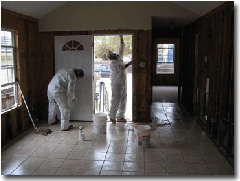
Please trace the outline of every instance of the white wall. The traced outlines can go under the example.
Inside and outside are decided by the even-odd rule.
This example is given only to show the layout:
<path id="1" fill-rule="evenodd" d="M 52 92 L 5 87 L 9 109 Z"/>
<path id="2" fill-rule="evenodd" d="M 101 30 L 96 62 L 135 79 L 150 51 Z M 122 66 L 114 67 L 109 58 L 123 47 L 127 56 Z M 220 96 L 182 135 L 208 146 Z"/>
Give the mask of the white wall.
<path id="1" fill-rule="evenodd" d="M 104 30 L 119 30 L 123 29 L 126 30 L 130 29 L 132 30 L 136 29 L 141 30 L 148 30 L 152 29 L 151 20 L 151 16 L 160 16 L 167 19 L 176 17 L 188 20 L 189 22 L 199 16 L 196 14 L 170 1 L 154 1 L 150 2 L 146 1 L 122 1 L 118 2 L 112 1 L 99 2 L 86 1 L 88 2 L 78 1 L 73 1 L 75 2 L 70 2 L 60 7 L 54 11 L 43 17 L 39 21 L 39 27 L 41 32 L 46 31 L 71 31 Z"/>

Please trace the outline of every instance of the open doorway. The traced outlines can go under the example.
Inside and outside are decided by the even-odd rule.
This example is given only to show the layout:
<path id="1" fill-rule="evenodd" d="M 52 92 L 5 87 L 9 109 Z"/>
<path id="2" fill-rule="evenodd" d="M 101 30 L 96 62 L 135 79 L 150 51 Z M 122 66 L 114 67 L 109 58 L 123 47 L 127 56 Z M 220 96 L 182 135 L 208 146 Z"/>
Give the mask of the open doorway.
<path id="1" fill-rule="evenodd" d="M 120 40 L 119 35 L 95 35 L 94 38 L 94 76 L 95 96 L 94 107 L 95 112 L 103 112 L 109 114 L 111 103 L 112 94 L 111 90 L 110 69 L 110 60 L 107 59 L 106 54 L 108 51 L 112 51 L 118 54 L 119 50 Z M 126 116 L 127 121 L 132 121 L 132 66 L 130 66 L 126 69 L 127 77 L 127 104 L 125 118 Z M 126 63 L 132 60 L 132 35 L 125 35 L 123 36 L 125 47 L 125 49 L 123 58 L 123 62 Z"/>
<path id="2" fill-rule="evenodd" d="M 180 98 L 181 94 L 179 81 L 180 77 L 180 40 L 177 38 L 157 38 L 153 40 L 153 56 L 154 60 L 152 66 L 152 102 L 159 102 L 176 103 L 180 103 Z"/>
<path id="3" fill-rule="evenodd" d="M 156 102 L 169 103 L 178 103 L 178 87 L 176 86 L 153 86 L 152 89 L 152 102 Z"/>

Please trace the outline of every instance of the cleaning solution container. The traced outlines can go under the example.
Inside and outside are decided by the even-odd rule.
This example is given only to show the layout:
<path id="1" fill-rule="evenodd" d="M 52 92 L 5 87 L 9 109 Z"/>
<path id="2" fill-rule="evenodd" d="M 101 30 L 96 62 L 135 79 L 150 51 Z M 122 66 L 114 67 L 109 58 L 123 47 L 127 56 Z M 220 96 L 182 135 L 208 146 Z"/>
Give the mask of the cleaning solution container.
<path id="1" fill-rule="evenodd" d="M 79 126 L 79 141 L 84 141 L 85 140 L 85 136 L 83 132 L 82 133 L 83 127 L 84 126 Z"/>
<path id="2" fill-rule="evenodd" d="M 135 125 L 134 130 L 135 145 L 141 147 L 149 147 L 150 145 L 150 128 L 152 128 L 148 125 Z"/>
<path id="3" fill-rule="evenodd" d="M 96 113 L 92 115 L 93 119 L 94 127 L 94 132 L 97 134 L 102 134 L 106 133 L 106 128 L 107 114 L 106 114 L 102 112 L 97 112 L 99 113 Z"/>

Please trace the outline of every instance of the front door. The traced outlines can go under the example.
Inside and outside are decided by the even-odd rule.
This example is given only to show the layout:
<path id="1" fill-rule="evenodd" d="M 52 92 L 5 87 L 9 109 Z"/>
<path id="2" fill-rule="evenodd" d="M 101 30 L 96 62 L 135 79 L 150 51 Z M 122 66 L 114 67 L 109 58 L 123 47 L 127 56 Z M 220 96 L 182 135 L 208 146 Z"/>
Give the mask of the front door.
<path id="1" fill-rule="evenodd" d="M 55 72 L 62 68 L 70 69 L 75 68 L 84 70 L 84 77 L 77 82 L 75 89 L 75 94 L 78 100 L 74 103 L 70 102 L 71 109 L 70 118 L 71 120 L 92 121 L 93 107 L 93 48 L 93 37 L 90 35 L 76 35 L 72 36 L 54 36 L 55 58 Z"/>

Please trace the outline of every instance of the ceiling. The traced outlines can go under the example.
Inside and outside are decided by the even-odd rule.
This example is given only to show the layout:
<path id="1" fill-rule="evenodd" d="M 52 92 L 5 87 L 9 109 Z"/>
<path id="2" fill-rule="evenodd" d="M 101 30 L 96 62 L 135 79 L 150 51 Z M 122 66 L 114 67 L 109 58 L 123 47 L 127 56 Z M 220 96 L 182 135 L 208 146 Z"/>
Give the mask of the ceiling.
<path id="1" fill-rule="evenodd" d="M 70 1 L 1 1 L 1 7 L 9 10 L 39 19 L 44 16 L 48 14 L 61 6 L 69 2 Z M 226 1 L 169 1 L 172 3 L 185 9 L 187 10 L 185 11 L 190 11 L 196 15 L 195 19 L 199 18 L 225 2 Z M 152 25 L 153 27 L 164 26 L 174 26 L 172 27 L 184 26 L 189 23 L 193 22 L 193 17 L 186 17 L 183 19 L 179 17 L 173 17 L 169 18 L 168 16 L 162 17 L 156 16 L 152 18 Z"/>
<path id="2" fill-rule="evenodd" d="M 24 15 L 30 16 L 34 18 L 40 19 L 42 17 L 46 15 L 52 11 L 63 5 L 67 3 L 67 1 L 1 1 L 1 7 L 5 9 L 10 10 L 15 12 L 20 13 Z"/>
<path id="3" fill-rule="evenodd" d="M 187 9 L 200 16 L 204 16 L 205 15 L 212 10 L 219 6 L 225 2 L 227 1 L 171 1 L 174 3 L 185 8 L 186 9 Z"/>
<path id="4" fill-rule="evenodd" d="M 156 16 L 152 17 L 152 26 L 155 27 L 181 27 L 191 23 L 197 19 L 205 15 L 211 11 L 212 10 L 226 2 L 227 1 L 170 1 L 173 3 L 186 9 L 186 11 L 190 11 L 196 16 L 194 17 L 184 17 L 184 19 L 176 16 L 174 17 L 162 17 Z"/>

